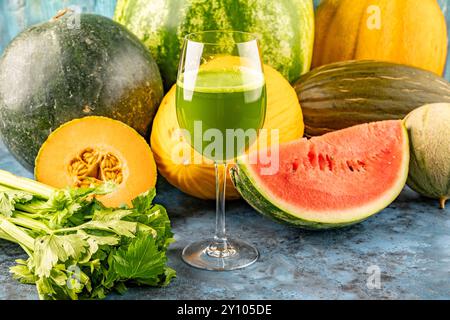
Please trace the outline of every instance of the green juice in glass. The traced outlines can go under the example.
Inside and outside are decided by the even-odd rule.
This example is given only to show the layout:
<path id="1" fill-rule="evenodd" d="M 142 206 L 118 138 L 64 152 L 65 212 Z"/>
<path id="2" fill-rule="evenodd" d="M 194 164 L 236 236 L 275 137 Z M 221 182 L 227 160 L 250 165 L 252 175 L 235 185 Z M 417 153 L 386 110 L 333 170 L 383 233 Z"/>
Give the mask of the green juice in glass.
<path id="1" fill-rule="evenodd" d="M 213 159 L 217 161 L 224 161 L 232 159 L 243 153 L 256 139 L 256 135 L 248 134 L 245 139 L 245 144 L 239 143 L 236 137 L 241 132 L 245 132 L 249 129 L 254 129 L 254 132 L 263 127 L 266 110 L 266 88 L 263 74 L 244 67 L 232 68 L 199 70 L 195 72 L 186 72 L 178 78 L 176 93 L 176 108 L 178 121 L 181 127 L 189 132 L 192 146 L 200 153 L 208 157 L 208 152 L 204 153 L 209 144 L 214 143 L 216 135 L 211 131 L 213 138 L 208 133 L 207 129 L 216 129 L 215 133 L 221 132 L 222 148 L 214 148 Z M 197 121 L 197 130 L 194 130 L 196 120 L 201 122 L 200 138 Z M 234 148 L 230 153 L 230 146 L 227 153 L 227 144 L 234 143 Z M 228 129 L 234 130 L 235 135 L 231 136 Z M 235 129 L 243 129 L 238 131 Z"/>

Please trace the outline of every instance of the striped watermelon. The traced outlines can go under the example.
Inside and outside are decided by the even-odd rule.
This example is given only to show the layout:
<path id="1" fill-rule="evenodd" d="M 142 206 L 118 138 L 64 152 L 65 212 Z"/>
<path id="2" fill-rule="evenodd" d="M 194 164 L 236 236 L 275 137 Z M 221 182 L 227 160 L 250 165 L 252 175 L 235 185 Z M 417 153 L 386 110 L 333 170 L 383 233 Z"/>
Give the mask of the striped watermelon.
<path id="1" fill-rule="evenodd" d="M 126 26 L 140 38 L 150 49 L 160 68 L 166 90 L 175 82 L 183 38 L 187 33 L 209 30 L 232 30 L 252 32 L 261 34 L 260 45 L 265 63 L 270 65 L 276 69 L 292 82 L 301 75 L 309 71 L 312 55 L 314 32 L 314 17 L 313 0 L 284 0 L 270 1 L 248 0 L 118 0 L 115 15 L 115 19 Z"/>

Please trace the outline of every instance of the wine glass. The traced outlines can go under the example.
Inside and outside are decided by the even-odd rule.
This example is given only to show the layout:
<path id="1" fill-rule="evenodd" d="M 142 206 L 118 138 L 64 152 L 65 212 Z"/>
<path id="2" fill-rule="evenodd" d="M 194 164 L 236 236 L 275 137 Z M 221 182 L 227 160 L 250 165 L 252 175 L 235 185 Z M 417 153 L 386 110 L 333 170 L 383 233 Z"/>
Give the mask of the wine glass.
<path id="1" fill-rule="evenodd" d="M 206 31 L 190 34 L 185 39 L 178 73 L 176 93 L 176 108 L 178 122 L 187 140 L 197 152 L 214 161 L 216 182 L 216 230 L 213 238 L 191 243 L 183 250 L 182 257 L 187 264 L 201 269 L 214 270 L 232 270 L 245 267 L 256 261 L 259 256 L 258 249 L 244 241 L 227 237 L 225 225 L 225 193 L 227 165 L 237 157 L 242 155 L 256 139 L 260 129 L 263 127 L 266 113 L 266 88 L 260 52 L 256 35 L 250 33 L 233 31 Z"/>

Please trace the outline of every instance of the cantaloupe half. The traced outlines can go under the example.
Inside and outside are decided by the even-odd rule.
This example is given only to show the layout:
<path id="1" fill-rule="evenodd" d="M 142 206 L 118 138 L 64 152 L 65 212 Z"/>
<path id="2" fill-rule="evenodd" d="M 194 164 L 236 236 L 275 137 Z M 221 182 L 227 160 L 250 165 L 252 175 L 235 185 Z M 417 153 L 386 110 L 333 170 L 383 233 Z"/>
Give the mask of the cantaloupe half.
<path id="1" fill-rule="evenodd" d="M 131 200 L 140 194 L 154 187 L 156 183 L 157 174 L 155 161 L 151 150 L 144 138 L 137 133 L 134 129 L 119 121 L 104 117 L 94 116 L 73 120 L 63 125 L 53 132 L 42 146 L 36 159 L 35 168 L 35 174 L 36 180 L 57 188 L 72 187 L 81 187 L 101 183 L 105 181 L 112 181 L 118 185 L 112 193 L 98 197 L 103 204 L 110 207 L 116 207 L 124 204 L 131 205 Z"/>

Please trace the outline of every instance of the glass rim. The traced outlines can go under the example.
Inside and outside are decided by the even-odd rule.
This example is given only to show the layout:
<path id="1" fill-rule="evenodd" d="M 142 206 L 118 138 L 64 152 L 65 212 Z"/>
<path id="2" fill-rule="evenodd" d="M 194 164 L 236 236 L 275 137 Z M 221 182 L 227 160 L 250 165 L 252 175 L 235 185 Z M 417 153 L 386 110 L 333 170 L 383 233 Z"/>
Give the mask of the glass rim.
<path id="1" fill-rule="evenodd" d="M 249 36 L 249 40 L 243 41 L 234 41 L 235 44 L 240 44 L 249 43 L 254 41 L 258 41 L 260 39 L 261 35 L 258 33 L 249 32 L 232 30 L 208 30 L 204 31 L 194 32 L 188 34 L 184 37 L 184 41 L 188 42 L 187 41 L 200 44 L 209 45 L 222 45 L 221 43 L 217 42 L 202 42 L 191 38 L 197 35 L 208 34 L 220 33 L 227 34 L 233 34 L 244 35 Z"/>

